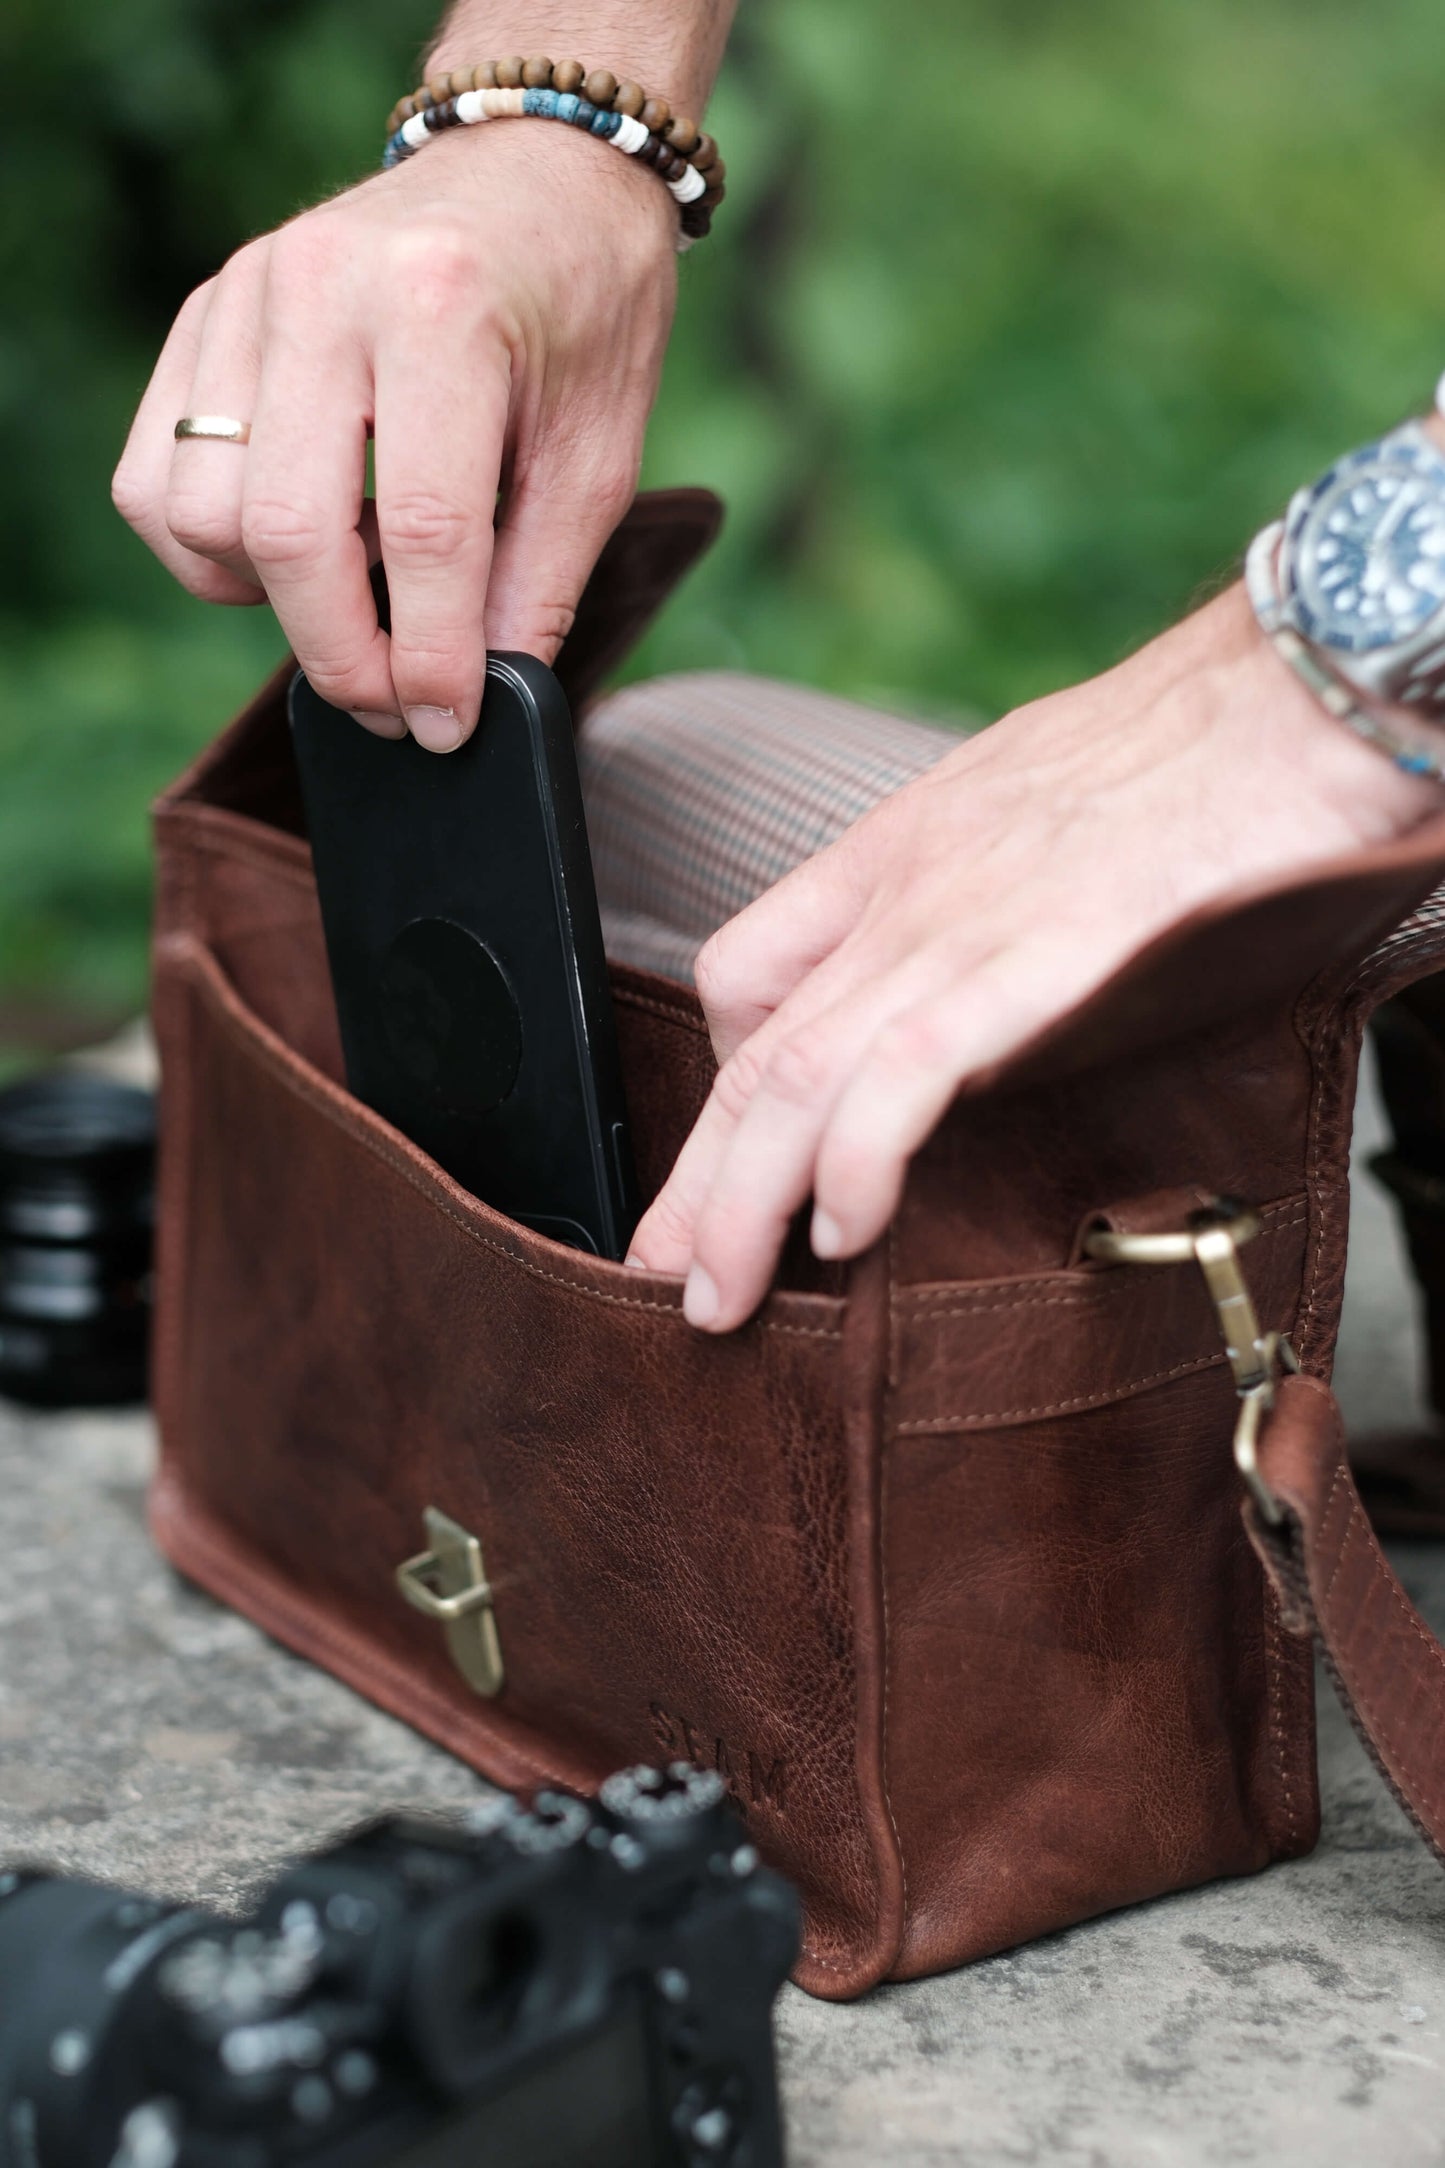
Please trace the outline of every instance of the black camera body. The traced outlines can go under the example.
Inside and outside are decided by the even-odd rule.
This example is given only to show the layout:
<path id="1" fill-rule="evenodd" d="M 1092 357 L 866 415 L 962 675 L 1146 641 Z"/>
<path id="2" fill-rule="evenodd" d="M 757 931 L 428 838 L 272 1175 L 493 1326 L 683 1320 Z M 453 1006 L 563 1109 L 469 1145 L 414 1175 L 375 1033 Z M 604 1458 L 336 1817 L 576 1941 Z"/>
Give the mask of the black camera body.
<path id="1" fill-rule="evenodd" d="M 787 1884 L 760 1866 L 715 1777 L 681 1764 L 611 1777 L 593 1806 L 564 1793 L 488 1800 L 461 1822 L 383 1819 L 291 1869 L 239 1922 L 46 1875 L 0 1872 L 0 2168 L 408 2168 L 781 2168 L 783 2153 L 771 2034 L 771 2004 L 797 1951 L 798 1902 Z"/>

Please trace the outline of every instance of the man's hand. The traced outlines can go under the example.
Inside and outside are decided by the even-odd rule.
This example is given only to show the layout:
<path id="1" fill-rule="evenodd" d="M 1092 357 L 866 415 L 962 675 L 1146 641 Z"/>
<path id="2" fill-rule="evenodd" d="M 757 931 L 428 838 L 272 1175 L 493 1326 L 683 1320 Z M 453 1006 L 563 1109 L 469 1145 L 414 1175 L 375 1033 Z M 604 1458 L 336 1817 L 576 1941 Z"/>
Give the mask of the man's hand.
<path id="1" fill-rule="evenodd" d="M 700 953 L 696 977 L 722 1067 L 705 1110 L 633 1241 L 632 1263 L 686 1276 L 685 1312 L 694 1325 L 723 1332 L 745 1320 L 765 1293 L 791 1216 L 813 1196 L 812 1247 L 826 1259 L 856 1255 L 881 1235 L 897 1204 L 910 1156 L 935 1126 L 964 1080 L 1003 1059 L 1093 991 L 1125 959 L 1189 910 L 1233 888 L 1399 834 L 1445 804 L 1439 785 L 1405 776 L 1326 714 L 1260 636 L 1238 588 L 1113 672 L 1019 711 L 947 756 L 726 925 Z"/>
<path id="2" fill-rule="evenodd" d="M 477 723 L 488 644 L 554 657 L 597 554 L 631 498 L 674 305 L 677 208 L 663 185 L 606 145 L 544 122 L 504 121 L 440 135 L 413 158 L 245 247 L 182 308 L 139 410 L 113 486 L 117 507 L 185 587 L 211 602 L 270 602 L 316 690 L 384 736 L 411 734 L 435 752 L 453 750 Z M 251 422 L 250 445 L 173 439 L 177 418 L 215 413 Z M 367 572 L 379 552 L 389 579 L 393 632 L 380 631 Z M 367 436 L 375 435 L 376 505 L 365 501 Z"/>

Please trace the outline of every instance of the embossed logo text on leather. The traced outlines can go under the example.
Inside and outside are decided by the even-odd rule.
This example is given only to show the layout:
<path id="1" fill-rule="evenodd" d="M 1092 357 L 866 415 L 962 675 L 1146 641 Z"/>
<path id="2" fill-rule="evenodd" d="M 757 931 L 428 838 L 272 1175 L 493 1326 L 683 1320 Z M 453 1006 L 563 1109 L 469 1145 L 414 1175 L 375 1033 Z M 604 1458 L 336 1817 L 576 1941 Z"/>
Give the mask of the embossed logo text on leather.
<path id="1" fill-rule="evenodd" d="M 785 1813 L 789 1772 L 786 1758 L 735 1746 L 711 1729 L 654 1701 L 648 1705 L 653 1734 L 665 1755 L 690 1761 L 697 1767 L 719 1773 L 734 1804 L 745 1812 L 753 1808 L 766 1808 L 777 1814 Z"/>

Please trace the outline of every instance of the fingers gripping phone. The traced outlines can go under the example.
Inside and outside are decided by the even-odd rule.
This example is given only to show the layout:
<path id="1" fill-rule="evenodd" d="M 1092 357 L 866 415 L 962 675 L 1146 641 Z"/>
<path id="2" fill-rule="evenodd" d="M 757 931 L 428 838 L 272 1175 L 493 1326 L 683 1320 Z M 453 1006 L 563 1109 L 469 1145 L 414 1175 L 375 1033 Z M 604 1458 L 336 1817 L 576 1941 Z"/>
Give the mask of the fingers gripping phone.
<path id="1" fill-rule="evenodd" d="M 553 672 L 530 655 L 490 655 L 480 721 L 470 741 L 443 759 L 414 743 L 380 739 L 322 700 L 300 674 L 291 688 L 290 713 L 350 1089 L 485 1202 L 547 1236 L 619 1260 L 637 1220 L 637 1202 L 609 985 L 568 706 Z"/>

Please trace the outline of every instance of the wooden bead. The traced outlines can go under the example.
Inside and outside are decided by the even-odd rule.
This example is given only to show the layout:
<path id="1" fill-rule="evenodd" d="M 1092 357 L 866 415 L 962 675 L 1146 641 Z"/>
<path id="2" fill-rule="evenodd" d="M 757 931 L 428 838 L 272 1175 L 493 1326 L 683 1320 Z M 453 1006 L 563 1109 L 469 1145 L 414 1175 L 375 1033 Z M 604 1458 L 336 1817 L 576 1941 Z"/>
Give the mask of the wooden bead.
<path id="1" fill-rule="evenodd" d="M 681 180 L 687 170 L 687 162 L 680 154 L 670 151 L 665 159 L 659 161 L 658 170 L 665 181 Z"/>
<path id="2" fill-rule="evenodd" d="M 689 158 L 699 139 L 699 132 L 695 123 L 685 116 L 674 116 L 662 132 L 674 150 Z"/>
<path id="3" fill-rule="evenodd" d="M 594 69 L 586 76 L 583 86 L 583 93 L 590 102 L 597 106 L 610 109 L 619 87 L 615 74 L 605 69 Z"/>
<path id="4" fill-rule="evenodd" d="M 576 60 L 568 60 L 554 66 L 552 74 L 552 87 L 561 94 L 576 95 L 582 90 L 586 74 L 583 64 Z"/>
<path id="5" fill-rule="evenodd" d="M 402 99 L 391 117 L 391 126 L 388 132 L 392 133 L 407 120 L 413 117 L 417 109 L 416 99 L 412 94 Z"/>
<path id="6" fill-rule="evenodd" d="M 550 59 L 544 56 L 534 56 L 525 61 L 522 71 L 522 87 L 540 89 L 553 87 L 553 65 Z"/>
<path id="7" fill-rule="evenodd" d="M 442 76 L 428 81 L 426 88 L 431 104 L 435 106 L 444 103 L 451 94 L 449 76 Z"/>
<path id="8" fill-rule="evenodd" d="M 490 60 L 479 64 L 474 70 L 474 88 L 479 90 L 497 88 L 496 64 Z"/>
<path id="9" fill-rule="evenodd" d="M 524 63 L 522 56 L 510 56 L 497 61 L 495 70 L 497 87 L 505 88 L 521 88 Z"/>
<path id="10" fill-rule="evenodd" d="M 650 131 L 660 134 L 671 119 L 671 109 L 664 99 L 649 97 L 645 103 L 639 116 L 642 122 Z"/>
<path id="11" fill-rule="evenodd" d="M 429 110 L 436 103 L 429 86 L 422 85 L 414 95 L 414 101 L 417 112 L 423 112 Z"/>
<path id="12" fill-rule="evenodd" d="M 633 118 L 639 118 L 648 97 L 642 86 L 628 79 L 619 85 L 611 103 L 613 110 Z"/>
<path id="13" fill-rule="evenodd" d="M 718 157 L 718 147 L 714 138 L 705 132 L 699 135 L 698 142 L 690 154 L 690 162 L 705 174 Z"/>
<path id="14" fill-rule="evenodd" d="M 709 169 L 706 176 L 709 186 L 721 188 L 724 182 L 727 170 L 723 159 L 717 158 Z"/>
<path id="15" fill-rule="evenodd" d="M 723 199 L 725 192 L 721 186 L 709 185 L 702 196 L 696 200 L 703 206 L 710 210 L 716 207 Z"/>

